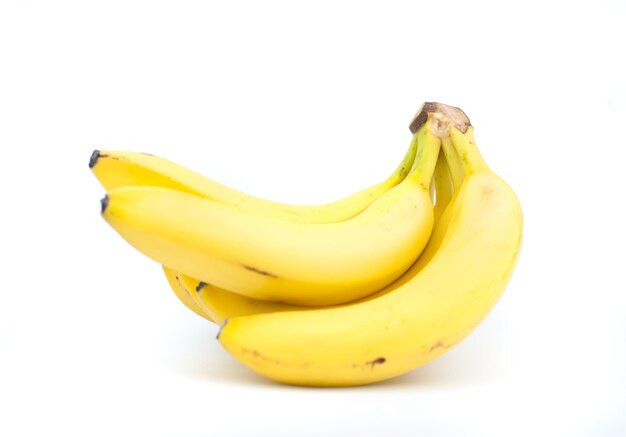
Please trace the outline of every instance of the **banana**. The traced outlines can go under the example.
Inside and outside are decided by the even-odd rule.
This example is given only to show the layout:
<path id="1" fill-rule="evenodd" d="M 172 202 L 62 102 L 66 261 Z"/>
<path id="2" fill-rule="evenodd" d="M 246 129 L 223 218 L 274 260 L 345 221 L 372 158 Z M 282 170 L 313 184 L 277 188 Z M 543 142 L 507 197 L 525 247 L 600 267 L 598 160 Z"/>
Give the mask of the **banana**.
<path id="1" fill-rule="evenodd" d="M 402 182 L 385 193 L 360 214 L 346 221 L 328 224 L 287 222 L 245 211 L 190 194 L 159 187 L 122 187 L 111 191 L 102 201 L 102 216 L 121 236 L 147 256 L 175 270 L 225 289 L 263 300 L 273 300 L 311 306 L 339 304 L 356 300 L 376 291 L 392 282 L 408 269 L 426 245 L 432 229 L 433 208 L 429 195 L 429 186 L 440 149 L 440 138 L 431 132 L 431 121 L 425 122 L 416 134 L 418 150 L 410 173 Z"/>
<path id="2" fill-rule="evenodd" d="M 462 183 L 442 216 L 429 244 L 430 253 L 425 253 L 392 291 L 379 294 L 359 303 L 333 308 L 278 312 L 228 318 L 222 326 L 217 338 L 228 352 L 252 370 L 271 379 L 288 384 L 319 386 L 344 386 L 368 384 L 394 377 L 420 366 L 443 354 L 467 336 L 488 314 L 499 298 L 510 278 L 520 251 L 523 223 L 521 207 L 512 189 L 487 166 L 476 146 L 471 125 L 460 122 L 463 118 L 461 110 L 439 104 L 428 104 L 439 129 L 434 129 L 441 137 L 449 137 L 463 167 Z M 412 129 L 419 127 L 419 120 L 411 124 Z M 451 166 L 451 176 L 459 180 Z"/>
<path id="3" fill-rule="evenodd" d="M 245 315 L 265 313 L 279 311 L 302 310 L 308 310 L 314 308 L 305 306 L 272 301 L 258 300 L 234 293 L 181 274 L 180 278 L 185 287 L 190 291 L 197 307 L 209 318 L 216 324 L 221 325 L 226 318 Z M 196 292 L 194 296 L 193 291 Z"/>
<path id="4" fill-rule="evenodd" d="M 317 205 L 292 205 L 275 202 L 248 195 L 218 183 L 174 162 L 147 153 L 116 151 L 94 151 L 90 159 L 89 166 L 100 183 L 107 191 L 126 186 L 154 186 L 174 189 L 204 197 L 245 210 L 289 221 L 307 223 L 330 223 L 346 220 L 355 216 L 366 208 L 384 193 L 398 184 L 407 176 L 416 155 L 417 143 L 415 136 L 399 165 L 387 179 L 344 198 L 327 204 Z M 181 302 L 195 312 L 199 310 L 196 303 L 189 300 L 186 291 L 180 289 L 181 282 L 177 279 L 178 273 L 163 266 L 169 285 Z"/>
<path id="5" fill-rule="evenodd" d="M 249 195 L 220 184 L 176 163 L 146 153 L 117 151 L 93 151 L 89 165 L 93 173 L 107 191 L 129 186 L 150 186 L 167 188 L 203 197 L 250 212 L 288 221 L 303 223 L 331 223 L 347 220 L 359 214 L 373 202 L 404 179 L 411 168 L 416 154 L 417 142 L 415 136 L 404 157 L 393 173 L 385 180 L 337 201 L 320 205 L 294 205 L 271 201 Z"/>
<path id="6" fill-rule="evenodd" d="M 173 270 L 163 267 L 164 273 L 173 292 L 186 307 L 201 317 L 214 322 L 214 319 L 210 318 L 201 307 L 197 304 L 193 294 L 186 288 L 179 274 Z"/>
<path id="7" fill-rule="evenodd" d="M 257 314 L 275 312 L 314 309 L 309 307 L 279 302 L 259 300 L 228 291 L 182 274 L 178 274 L 180 281 L 185 288 L 191 291 L 191 296 L 197 306 L 215 323 L 220 325 L 228 318 Z M 445 210 L 454 194 L 454 188 L 448 167 L 446 156 L 442 148 L 440 151 L 433 179 L 436 190 L 436 196 L 435 213 Z M 430 254 L 435 252 L 438 242 L 431 240 L 414 266 L 398 280 L 379 292 L 362 300 L 373 298 L 390 292 L 404 281 L 404 276 L 412 276 L 426 264 Z M 454 161 L 456 169 L 463 171 L 462 165 L 454 149 L 448 149 L 449 160 Z M 456 180 L 462 180 L 463 175 L 457 175 Z"/>

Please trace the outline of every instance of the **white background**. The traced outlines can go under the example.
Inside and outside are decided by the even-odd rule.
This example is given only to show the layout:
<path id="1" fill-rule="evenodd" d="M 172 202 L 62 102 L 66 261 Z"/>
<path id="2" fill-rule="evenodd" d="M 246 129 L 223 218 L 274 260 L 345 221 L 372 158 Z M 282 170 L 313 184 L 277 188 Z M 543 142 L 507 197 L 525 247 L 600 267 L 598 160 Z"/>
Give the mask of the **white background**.
<path id="1" fill-rule="evenodd" d="M 293 436 L 387 435 L 392 436 L 626 436 L 626 321 L 624 179 L 626 100 L 626 5 L 623 1 L 427 2 L 286 2 L 124 1 L 88 2 L 0 1 L 0 160 L 2 281 L 0 287 L 0 435 Z M 170 291 L 158 266 L 125 243 L 98 215 L 103 192 L 86 165 L 93 148 L 146 151 L 172 159 L 242 191 L 286 202 L 315 203 L 333 200 L 384 178 L 402 157 L 411 138 L 407 125 L 422 102 L 431 99 L 463 107 L 475 126 L 476 138 L 487 161 L 519 194 L 525 213 L 525 239 L 518 267 L 505 294 L 489 318 L 462 344 L 429 365 L 386 383 L 352 389 L 308 389 L 283 386 L 266 381 L 238 364 L 215 341 L 216 328 L 184 308 Z"/>

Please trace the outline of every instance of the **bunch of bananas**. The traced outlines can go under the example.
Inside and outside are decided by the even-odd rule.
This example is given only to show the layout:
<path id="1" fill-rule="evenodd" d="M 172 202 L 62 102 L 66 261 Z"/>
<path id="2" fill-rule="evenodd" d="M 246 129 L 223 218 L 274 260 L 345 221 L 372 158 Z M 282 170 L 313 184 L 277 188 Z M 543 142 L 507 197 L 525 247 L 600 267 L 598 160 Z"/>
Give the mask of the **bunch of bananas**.
<path id="1" fill-rule="evenodd" d="M 102 201 L 102 217 L 131 245 L 162 265 L 169 284 L 181 302 L 198 315 L 221 326 L 217 340 L 244 365 L 273 380 L 296 385 L 329 386 L 361 385 L 392 378 L 433 360 L 461 341 L 485 318 L 505 288 L 518 258 L 522 234 L 522 211 L 513 190 L 489 169 L 477 148 L 469 119 L 460 109 L 439 103 L 425 103 L 411 122 L 412 142 L 399 167 L 384 181 L 338 201 L 322 205 L 304 206 L 278 203 L 247 195 L 212 181 L 184 167 L 151 155 L 131 152 L 94 151 L 89 166 L 108 193 Z"/>

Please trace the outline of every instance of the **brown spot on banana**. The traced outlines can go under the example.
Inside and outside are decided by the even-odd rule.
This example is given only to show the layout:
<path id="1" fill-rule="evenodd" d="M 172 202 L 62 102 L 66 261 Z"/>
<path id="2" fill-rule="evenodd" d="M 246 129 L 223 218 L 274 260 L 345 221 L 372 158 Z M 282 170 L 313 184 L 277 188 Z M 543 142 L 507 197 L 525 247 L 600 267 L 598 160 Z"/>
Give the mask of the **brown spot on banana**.
<path id="1" fill-rule="evenodd" d="M 373 367 L 379 364 L 383 364 L 386 362 L 386 358 L 384 357 L 379 357 L 371 361 L 366 362 L 365 364 L 370 366 L 371 369 L 375 368 Z"/>
<path id="2" fill-rule="evenodd" d="M 286 367 L 305 368 L 310 364 L 308 362 L 300 363 L 296 363 L 286 362 L 269 357 L 261 353 L 256 349 L 240 348 L 241 352 L 245 354 L 252 355 L 256 360 L 260 360 L 261 362 L 265 362 Z"/>
<path id="3" fill-rule="evenodd" d="M 278 276 L 270 272 L 259 269 L 255 267 L 246 265 L 242 265 L 246 270 L 265 276 L 273 278 L 277 278 Z"/>
<path id="4" fill-rule="evenodd" d="M 434 351 L 437 349 L 442 348 L 446 349 L 450 346 L 447 346 L 442 340 L 438 341 L 430 347 L 428 351 L 429 353 Z"/>

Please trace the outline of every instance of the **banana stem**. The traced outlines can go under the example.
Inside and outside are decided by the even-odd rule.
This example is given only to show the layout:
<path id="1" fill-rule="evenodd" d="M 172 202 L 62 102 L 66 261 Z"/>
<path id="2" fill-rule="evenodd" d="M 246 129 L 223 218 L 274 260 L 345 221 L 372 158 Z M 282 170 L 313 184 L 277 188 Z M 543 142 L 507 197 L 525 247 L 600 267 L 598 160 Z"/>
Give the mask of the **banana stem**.
<path id="1" fill-rule="evenodd" d="M 409 176 L 412 180 L 421 185 L 424 189 L 429 190 L 430 185 L 437 161 L 441 144 L 440 138 L 431 132 L 431 124 L 430 119 L 424 123 L 414 135 L 417 139 L 418 144 L 418 148 L 414 163 Z"/>
<path id="2" fill-rule="evenodd" d="M 491 169 L 487 165 L 479 151 L 474 138 L 472 125 L 469 127 L 465 133 L 463 133 L 453 126 L 450 126 L 450 138 L 455 149 L 463 166 L 465 175 L 468 175 L 474 173 L 492 173 Z"/>

